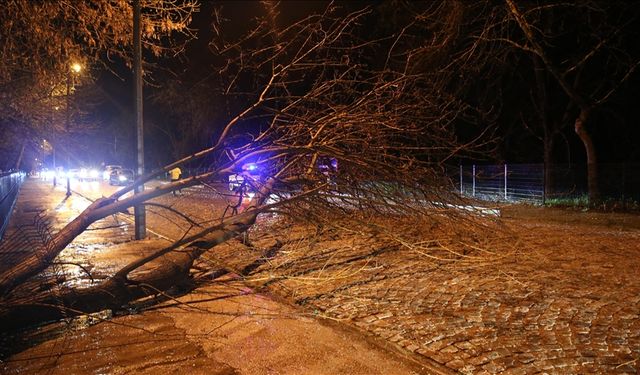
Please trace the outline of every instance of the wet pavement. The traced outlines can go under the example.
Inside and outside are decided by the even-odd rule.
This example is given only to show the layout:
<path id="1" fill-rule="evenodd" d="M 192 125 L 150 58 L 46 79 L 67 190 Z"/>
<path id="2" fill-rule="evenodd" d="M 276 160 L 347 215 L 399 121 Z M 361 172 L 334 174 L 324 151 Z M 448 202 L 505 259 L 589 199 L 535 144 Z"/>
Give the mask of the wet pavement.
<path id="1" fill-rule="evenodd" d="M 348 326 L 318 317 L 315 313 L 281 302 L 264 294 L 257 293 L 233 273 L 227 273 L 183 296 L 142 312 L 108 319 L 96 325 L 72 323 L 65 329 L 40 343 L 32 342 L 27 348 L 0 364 L 3 373 L 11 374 L 32 373 L 64 374 L 73 373 L 123 373 L 264 374 L 418 374 L 441 373 L 438 368 L 398 349 Z M 157 248 L 169 242 L 152 234 L 150 240 L 132 242 L 132 228 L 127 215 L 119 214 L 95 223 L 60 254 L 58 260 L 84 264 L 95 276 L 106 275 L 151 248 Z M 30 178 L 23 186 L 17 205 L 11 231 L 16 235 L 32 224 L 34 213 L 39 213 L 52 230 L 60 228 L 90 203 L 88 199 L 107 194 L 113 188 L 86 190 L 76 187 L 74 194 L 66 198 L 64 187 L 53 188 L 49 183 Z M 160 226 L 168 218 L 150 212 L 150 222 Z M 174 236 L 179 230 L 170 233 L 160 230 L 165 235 Z"/>
<path id="2" fill-rule="evenodd" d="M 531 209 L 523 213 L 503 211 L 504 224 L 517 234 L 517 240 L 500 245 L 509 249 L 499 256 L 465 260 L 449 265 L 435 263 L 418 252 L 405 250 L 381 251 L 366 235 L 332 239 L 321 242 L 306 242 L 305 234 L 290 230 L 280 251 L 258 264 L 254 263 L 276 240 L 267 235 L 252 239 L 252 247 L 245 246 L 241 240 L 234 240 L 207 255 L 206 261 L 232 271 L 225 280 L 226 289 L 205 289 L 184 297 L 183 301 L 226 301 L 262 290 L 272 293 L 290 304 L 277 304 L 278 313 L 261 304 L 267 299 L 223 306 L 178 305 L 167 310 L 173 326 L 192 336 L 198 348 L 209 348 L 213 353 L 235 343 L 253 358 L 258 353 L 251 351 L 259 346 L 270 352 L 284 338 L 272 336 L 290 326 L 289 317 L 296 317 L 316 328 L 315 317 L 357 330 L 354 337 L 373 336 L 390 348 L 399 348 L 410 358 L 442 372 L 527 374 L 532 373 L 608 373 L 635 374 L 640 371 L 640 265 L 640 229 L 637 216 L 564 212 L 554 219 L 549 210 L 537 211 Z M 228 351 L 210 357 L 244 373 L 297 373 L 286 369 L 285 360 L 272 358 L 256 364 L 240 364 L 236 353 Z M 243 320 L 257 311 L 271 322 L 277 316 L 280 325 L 275 330 Z M 311 363 L 301 373 L 359 373 L 353 368 L 320 369 Z M 304 344 L 312 340 L 302 334 L 312 328 L 298 326 L 301 331 L 293 346 L 300 349 L 301 357 L 311 356 Z M 195 204 L 193 200 L 168 197 L 163 201 L 187 209 Z M 216 216 L 224 206 L 224 197 L 215 197 L 207 215 Z M 359 368 L 374 373 L 404 373 L 399 368 Z M 162 218 L 156 218 L 160 231 L 170 238 L 180 232 L 167 231 Z M 240 327 L 255 324 L 258 331 L 249 331 L 243 339 Z M 117 238 L 131 229 L 109 228 Z M 209 309 L 218 314 L 197 316 Z M 245 346 L 249 339 L 256 346 Z"/>

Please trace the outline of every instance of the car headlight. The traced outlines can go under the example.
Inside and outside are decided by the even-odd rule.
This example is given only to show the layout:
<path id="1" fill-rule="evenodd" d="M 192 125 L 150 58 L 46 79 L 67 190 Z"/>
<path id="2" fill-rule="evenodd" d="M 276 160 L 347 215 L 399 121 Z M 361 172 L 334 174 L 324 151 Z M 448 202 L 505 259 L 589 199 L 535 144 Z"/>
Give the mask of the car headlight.
<path id="1" fill-rule="evenodd" d="M 127 176 L 121 175 L 119 176 L 118 177 L 119 181 L 126 181 L 128 180 Z"/>

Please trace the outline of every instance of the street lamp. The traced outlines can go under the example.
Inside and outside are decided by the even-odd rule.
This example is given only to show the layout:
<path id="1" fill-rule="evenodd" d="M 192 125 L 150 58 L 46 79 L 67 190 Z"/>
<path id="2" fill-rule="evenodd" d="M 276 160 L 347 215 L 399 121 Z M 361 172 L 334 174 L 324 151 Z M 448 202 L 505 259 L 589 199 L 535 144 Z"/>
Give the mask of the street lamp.
<path id="1" fill-rule="evenodd" d="M 70 69 L 67 71 L 66 84 L 66 129 L 68 132 L 70 125 L 70 96 L 71 92 L 74 87 L 72 80 L 72 73 L 79 74 L 82 70 L 82 65 L 77 62 L 75 62 L 70 65 Z"/>
<path id="2" fill-rule="evenodd" d="M 71 70 L 76 73 L 80 73 L 82 69 L 82 65 L 76 62 L 71 65 Z"/>
<path id="3" fill-rule="evenodd" d="M 72 73 L 79 74 L 82 70 L 82 65 L 77 62 L 73 62 L 70 66 L 70 68 L 67 72 L 66 93 L 66 121 L 65 126 L 67 131 L 69 131 L 70 125 L 70 95 L 72 87 Z M 67 188 L 66 195 L 69 196 L 71 195 L 70 182 L 70 177 L 71 176 L 67 175 Z M 67 170 L 70 166 L 70 158 L 68 153 L 67 158 Z"/>

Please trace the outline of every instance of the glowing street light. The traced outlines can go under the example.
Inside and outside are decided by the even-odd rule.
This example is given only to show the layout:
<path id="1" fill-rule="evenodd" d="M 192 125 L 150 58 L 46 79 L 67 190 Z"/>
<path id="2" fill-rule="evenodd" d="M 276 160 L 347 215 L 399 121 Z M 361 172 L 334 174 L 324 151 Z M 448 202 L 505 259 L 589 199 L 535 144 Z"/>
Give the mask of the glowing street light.
<path id="1" fill-rule="evenodd" d="M 76 73 L 80 73 L 82 69 L 82 65 L 76 62 L 71 65 L 71 70 Z"/>

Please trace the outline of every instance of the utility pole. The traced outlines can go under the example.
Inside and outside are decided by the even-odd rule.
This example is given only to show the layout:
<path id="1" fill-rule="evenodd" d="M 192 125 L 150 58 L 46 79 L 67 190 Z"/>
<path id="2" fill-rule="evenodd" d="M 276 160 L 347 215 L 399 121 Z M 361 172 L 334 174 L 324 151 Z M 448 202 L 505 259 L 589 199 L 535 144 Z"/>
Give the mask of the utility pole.
<path id="1" fill-rule="evenodd" d="M 66 71 L 66 78 L 65 113 L 65 129 L 68 138 L 70 129 L 70 114 L 71 116 L 70 107 L 71 80 L 71 68 L 67 66 Z M 66 195 L 68 198 L 71 194 L 70 183 L 70 176 L 68 175 L 70 168 L 70 157 L 67 153 L 67 158 L 66 169 L 67 173 L 66 178 Z"/>
<path id="2" fill-rule="evenodd" d="M 142 73 L 141 28 L 141 9 L 140 0 L 133 0 L 133 30 L 134 34 L 133 38 L 134 56 L 134 72 L 136 126 L 137 134 L 137 176 L 144 176 L 144 139 L 143 122 Z M 135 230 L 135 239 L 140 240 L 146 238 L 146 225 L 145 208 L 143 204 L 139 204 L 134 207 Z M 135 194 L 139 194 L 145 191 L 143 184 L 135 188 Z"/>
<path id="3" fill-rule="evenodd" d="M 52 157 L 53 177 L 53 187 L 56 187 L 57 185 L 57 175 L 56 160 L 55 147 L 53 144 L 53 139 L 51 143 L 52 147 Z"/>

